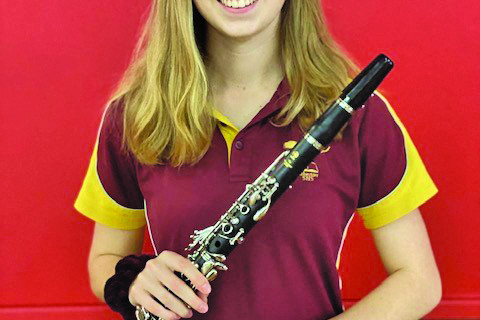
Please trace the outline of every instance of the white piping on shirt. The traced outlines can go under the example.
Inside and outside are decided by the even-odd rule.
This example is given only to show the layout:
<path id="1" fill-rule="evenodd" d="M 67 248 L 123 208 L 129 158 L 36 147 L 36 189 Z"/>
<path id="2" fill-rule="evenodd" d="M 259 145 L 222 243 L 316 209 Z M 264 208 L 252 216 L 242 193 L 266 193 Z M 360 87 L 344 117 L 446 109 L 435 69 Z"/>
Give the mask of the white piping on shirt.
<path id="1" fill-rule="evenodd" d="M 158 256 L 158 253 L 155 244 L 151 229 L 148 216 L 147 204 L 145 198 L 144 200 L 144 207 L 146 220 L 149 233 L 150 240 L 154 250 L 156 256 Z"/>

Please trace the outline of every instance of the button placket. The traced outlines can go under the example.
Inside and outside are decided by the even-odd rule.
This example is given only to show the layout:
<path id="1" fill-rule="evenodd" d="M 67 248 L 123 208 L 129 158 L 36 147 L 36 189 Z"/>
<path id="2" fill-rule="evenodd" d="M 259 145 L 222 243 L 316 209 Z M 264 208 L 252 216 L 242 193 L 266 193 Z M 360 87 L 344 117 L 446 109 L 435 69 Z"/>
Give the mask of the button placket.
<path id="1" fill-rule="evenodd" d="M 250 178 L 251 156 L 251 151 L 247 147 L 245 132 L 241 131 L 234 140 L 233 145 L 232 152 L 230 160 L 230 182 L 246 181 Z M 248 131 L 250 131 L 250 127 Z"/>

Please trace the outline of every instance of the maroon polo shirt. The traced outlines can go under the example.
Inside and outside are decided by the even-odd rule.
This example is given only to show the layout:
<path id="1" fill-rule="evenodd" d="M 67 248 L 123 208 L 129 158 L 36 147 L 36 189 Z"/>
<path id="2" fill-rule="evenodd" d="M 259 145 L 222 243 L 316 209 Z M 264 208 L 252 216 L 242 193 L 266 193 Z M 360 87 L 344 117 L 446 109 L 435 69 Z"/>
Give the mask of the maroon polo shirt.
<path id="1" fill-rule="evenodd" d="M 193 319 L 327 319 L 343 312 L 338 271 L 339 256 L 346 231 L 355 211 L 361 215 L 367 228 L 378 228 L 399 218 L 421 205 L 437 192 L 408 134 L 391 107 L 379 93 L 369 99 L 364 108 L 357 111 L 344 131 L 342 140 L 333 142 L 329 151 L 318 156 L 293 184 L 293 188 L 286 191 L 264 217 L 227 259 L 228 271 L 222 272 L 212 284 L 213 290 L 209 297 L 209 312 L 204 315 L 195 313 Z M 75 204 L 78 211 L 95 221 L 114 228 L 133 229 L 148 224 L 151 240 L 157 254 L 165 249 L 183 254 L 194 229 L 201 229 L 213 225 L 245 189 L 245 185 L 256 179 L 285 148 L 289 148 L 303 136 L 296 120 L 286 127 L 273 126 L 269 120 L 285 105 L 291 95 L 288 83 L 284 78 L 270 100 L 250 122 L 246 127 L 239 131 L 226 117 L 215 111 L 218 124 L 213 136 L 211 146 L 200 162 L 193 166 L 174 168 L 167 165 L 146 166 L 138 163 L 132 155 L 122 152 L 120 146 L 122 128 L 121 106 L 112 106 L 106 109 L 85 181 Z"/>

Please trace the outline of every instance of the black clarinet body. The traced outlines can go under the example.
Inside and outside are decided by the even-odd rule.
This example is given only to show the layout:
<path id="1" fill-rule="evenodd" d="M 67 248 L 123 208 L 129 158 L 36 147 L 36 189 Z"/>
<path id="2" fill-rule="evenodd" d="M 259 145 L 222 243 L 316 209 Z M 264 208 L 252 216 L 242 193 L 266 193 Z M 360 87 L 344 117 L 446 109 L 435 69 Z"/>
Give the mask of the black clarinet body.
<path id="1" fill-rule="evenodd" d="M 354 112 L 362 106 L 380 84 L 393 67 L 393 63 L 387 56 L 380 54 L 343 90 L 341 94 L 323 114 L 314 122 L 305 135 L 291 150 L 285 151 L 252 183 L 247 185 L 245 190 L 215 224 L 202 230 L 195 230 L 194 234 L 190 236 L 193 240 L 185 250 L 190 251 L 188 258 L 206 277 L 210 282 L 217 277 L 219 271 L 228 269 L 225 263 L 227 257 L 237 245 L 242 243 L 248 233 L 265 215 L 274 203 L 291 185 L 316 156 L 323 150 L 327 149 L 329 144 L 349 120 Z M 140 312 L 137 308 L 137 319 L 157 319 L 142 307 Z M 195 288 L 183 274 L 178 275 L 195 290 Z"/>

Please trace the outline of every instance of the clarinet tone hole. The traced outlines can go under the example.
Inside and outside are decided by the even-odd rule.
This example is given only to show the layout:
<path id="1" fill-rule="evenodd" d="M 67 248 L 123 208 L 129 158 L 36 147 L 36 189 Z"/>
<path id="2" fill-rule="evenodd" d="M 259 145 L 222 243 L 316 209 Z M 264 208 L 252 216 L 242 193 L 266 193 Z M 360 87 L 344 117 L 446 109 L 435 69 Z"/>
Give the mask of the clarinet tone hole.
<path id="1" fill-rule="evenodd" d="M 229 224 L 224 224 L 222 227 L 222 231 L 226 234 L 228 234 L 232 232 L 233 230 L 233 226 Z"/>

